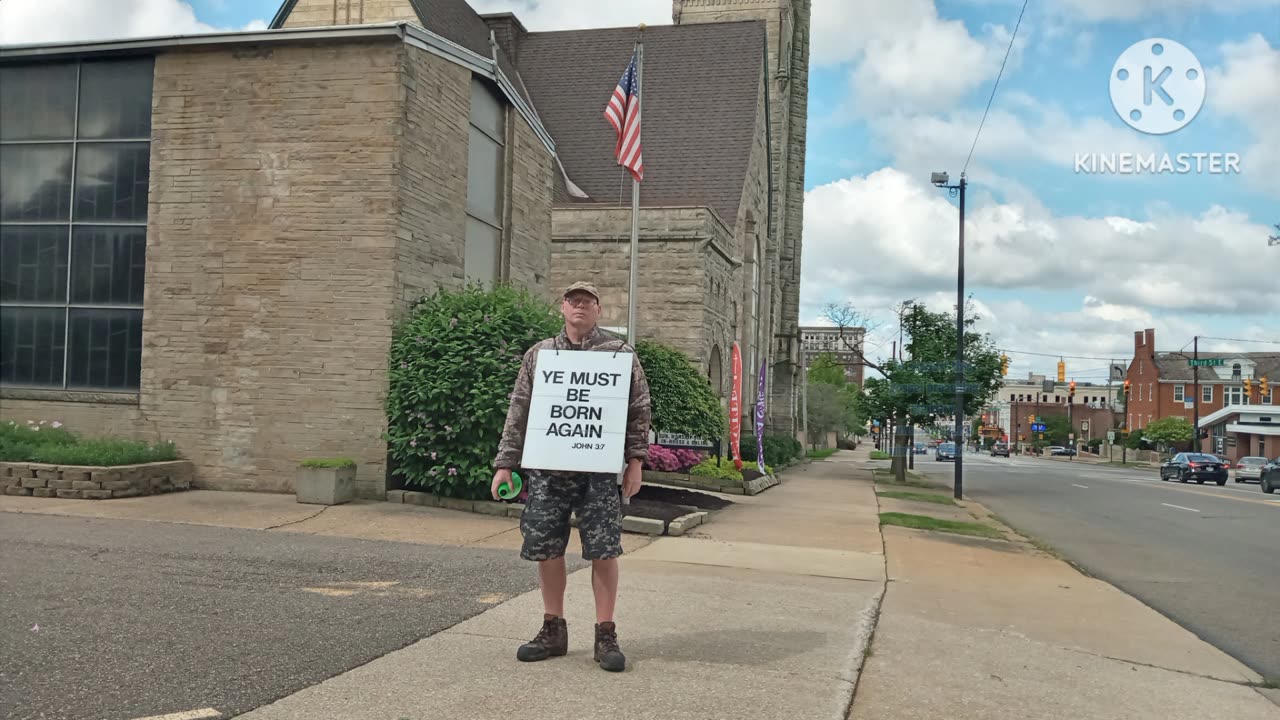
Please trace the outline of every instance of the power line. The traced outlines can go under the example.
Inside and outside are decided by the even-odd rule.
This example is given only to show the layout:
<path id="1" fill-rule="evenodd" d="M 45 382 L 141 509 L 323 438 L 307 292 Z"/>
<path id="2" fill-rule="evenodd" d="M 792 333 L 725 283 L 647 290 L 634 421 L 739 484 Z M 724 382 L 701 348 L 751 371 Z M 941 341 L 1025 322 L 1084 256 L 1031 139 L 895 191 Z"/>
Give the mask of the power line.
<path id="1" fill-rule="evenodd" d="M 1124 359 L 1131 354 L 1131 351 L 1126 351 L 1122 353 L 1118 353 L 1114 356 L 1110 357 L 1084 356 L 1079 356 L 1054 353 L 1041 353 L 1028 351 L 1006 350 L 1002 352 L 1014 354 L 1038 356 L 1055 358 L 1070 359 L 1098 360 L 1103 361 L 1114 361 L 1118 359 Z"/>
<path id="2" fill-rule="evenodd" d="M 1242 339 L 1224 338 L 1205 336 L 1198 336 L 1202 339 L 1209 340 L 1214 340 L 1230 342 L 1256 343 L 1261 344 L 1271 344 L 1280 345 L 1280 340 L 1273 341 L 1265 340 L 1256 340 Z M 1219 351 L 1210 351 L 1214 353 Z"/>
<path id="3" fill-rule="evenodd" d="M 1009 46 L 994 84 L 987 106 L 982 118 L 970 151 L 962 172 L 962 178 L 971 159 L 986 118 L 988 114 L 995 96 L 997 89 L 1015 40 L 1019 28 L 1029 0 L 1024 0 L 1024 3 L 1010 40 Z"/>

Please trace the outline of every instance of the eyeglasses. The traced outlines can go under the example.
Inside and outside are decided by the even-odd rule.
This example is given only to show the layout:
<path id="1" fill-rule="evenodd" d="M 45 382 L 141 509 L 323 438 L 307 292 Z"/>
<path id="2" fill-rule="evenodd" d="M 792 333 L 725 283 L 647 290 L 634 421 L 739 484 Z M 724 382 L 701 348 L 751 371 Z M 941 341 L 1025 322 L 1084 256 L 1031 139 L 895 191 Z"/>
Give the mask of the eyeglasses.
<path id="1" fill-rule="evenodd" d="M 565 297 L 564 301 L 574 307 L 589 307 L 595 304 L 596 302 L 595 298 L 588 296 L 575 296 L 573 297 Z"/>

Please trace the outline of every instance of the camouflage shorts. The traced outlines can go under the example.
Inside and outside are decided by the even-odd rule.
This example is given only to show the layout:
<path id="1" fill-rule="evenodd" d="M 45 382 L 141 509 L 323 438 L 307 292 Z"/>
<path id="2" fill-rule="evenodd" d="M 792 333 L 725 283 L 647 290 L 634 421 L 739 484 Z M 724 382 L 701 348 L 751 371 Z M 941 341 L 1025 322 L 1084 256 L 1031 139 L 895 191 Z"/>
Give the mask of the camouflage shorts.
<path id="1" fill-rule="evenodd" d="M 582 548 L 582 557 L 587 560 L 615 558 L 621 556 L 621 492 L 615 474 L 587 473 L 569 473 L 553 476 L 531 469 L 527 473 L 529 493 L 526 506 L 521 516 L 520 527 L 524 540 L 521 552 L 522 559 L 537 561 L 559 558 L 565 554 L 570 536 L 570 512 L 576 512 Z"/>

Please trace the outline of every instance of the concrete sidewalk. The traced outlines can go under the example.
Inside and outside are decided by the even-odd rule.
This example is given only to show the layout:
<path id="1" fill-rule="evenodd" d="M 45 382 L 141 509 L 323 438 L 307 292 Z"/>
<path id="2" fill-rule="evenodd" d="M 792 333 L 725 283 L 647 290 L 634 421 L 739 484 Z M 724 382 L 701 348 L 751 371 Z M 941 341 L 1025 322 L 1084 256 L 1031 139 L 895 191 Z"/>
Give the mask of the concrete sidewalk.
<path id="1" fill-rule="evenodd" d="M 591 660 L 593 612 L 589 569 L 570 575 L 566 612 L 570 630 L 570 654 L 539 663 L 520 664 L 514 650 L 535 633 L 542 619 L 539 593 L 528 593 L 416 644 L 243 716 L 255 720 L 350 718 L 565 719 L 611 717 L 694 720 L 756 718 L 840 719 L 847 712 L 884 586 L 885 570 L 871 481 L 853 479 L 854 453 L 841 453 L 826 461 L 788 470 L 781 485 L 722 512 L 691 536 L 662 538 L 624 557 L 617 623 L 629 670 L 617 675 L 603 672 Z"/>
<path id="2" fill-rule="evenodd" d="M 1274 692 L 1249 686 L 1261 680 L 1256 673 L 1111 585 L 1084 576 L 1065 563 L 1038 550 L 976 504 L 965 501 L 956 507 L 880 499 L 883 508 L 947 519 L 977 521 L 1000 529 L 1010 541 L 991 540 L 891 527 L 883 527 L 890 577 L 868 662 L 864 667 L 850 719 L 956 720 L 1089 718 L 1093 720 L 1149 718 L 1156 720 L 1202 720 L 1209 717 L 1256 720 L 1280 718 Z"/>

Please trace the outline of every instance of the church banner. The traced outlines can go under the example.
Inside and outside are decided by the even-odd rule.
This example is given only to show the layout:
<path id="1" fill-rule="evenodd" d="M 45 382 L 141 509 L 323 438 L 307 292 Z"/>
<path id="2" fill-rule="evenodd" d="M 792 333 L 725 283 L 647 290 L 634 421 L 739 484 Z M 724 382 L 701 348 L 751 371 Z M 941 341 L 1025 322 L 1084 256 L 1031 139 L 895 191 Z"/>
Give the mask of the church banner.
<path id="1" fill-rule="evenodd" d="M 523 468 L 573 472 L 619 473 L 623 469 L 633 356 L 629 353 L 543 349 L 537 355 L 524 448 L 521 463 Z"/>
<path id="2" fill-rule="evenodd" d="M 741 470 L 743 466 L 740 449 L 742 410 L 742 362 L 739 344 L 735 342 L 732 347 L 731 356 L 731 389 L 729 413 L 730 417 L 730 450 L 736 469 Z"/>
<path id="3" fill-rule="evenodd" d="M 758 377 L 757 400 L 755 414 L 755 428 L 757 443 L 757 465 L 760 473 L 766 473 L 766 466 L 764 458 L 764 427 L 765 417 L 767 361 L 763 361 L 760 367 Z"/>

